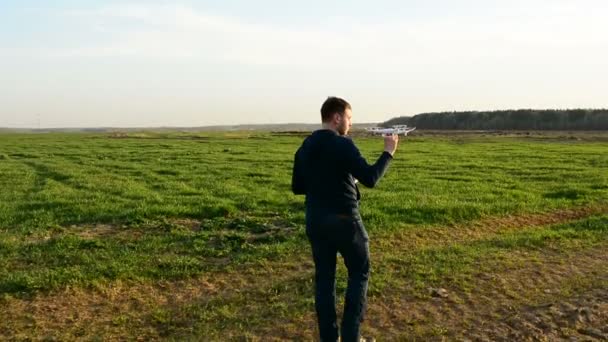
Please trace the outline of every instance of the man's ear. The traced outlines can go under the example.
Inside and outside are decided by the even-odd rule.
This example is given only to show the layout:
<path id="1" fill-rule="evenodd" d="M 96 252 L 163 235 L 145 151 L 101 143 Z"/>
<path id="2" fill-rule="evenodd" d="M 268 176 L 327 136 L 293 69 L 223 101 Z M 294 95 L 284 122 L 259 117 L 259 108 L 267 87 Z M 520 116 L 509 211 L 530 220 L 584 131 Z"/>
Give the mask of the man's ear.
<path id="1" fill-rule="evenodd" d="M 342 114 L 341 116 L 340 113 L 336 113 L 338 112 L 334 113 L 334 121 L 335 119 L 337 123 L 341 122 L 342 118 Z"/>

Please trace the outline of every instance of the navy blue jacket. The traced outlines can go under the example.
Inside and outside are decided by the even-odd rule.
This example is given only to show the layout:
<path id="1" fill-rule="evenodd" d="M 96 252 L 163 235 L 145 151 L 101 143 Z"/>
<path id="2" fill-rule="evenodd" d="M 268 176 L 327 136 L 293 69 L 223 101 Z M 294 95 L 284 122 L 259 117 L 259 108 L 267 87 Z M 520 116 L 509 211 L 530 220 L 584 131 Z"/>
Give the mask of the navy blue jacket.
<path id="1" fill-rule="evenodd" d="M 296 151 L 292 177 L 292 190 L 294 194 L 306 195 L 306 210 L 320 210 L 327 213 L 351 213 L 357 210 L 360 198 L 360 194 L 355 179 L 365 186 L 373 188 L 386 171 L 392 158 L 391 153 L 383 152 L 374 165 L 369 165 L 351 139 L 340 135 L 331 130 L 323 129 L 314 132 L 304 140 L 303 145 Z"/>

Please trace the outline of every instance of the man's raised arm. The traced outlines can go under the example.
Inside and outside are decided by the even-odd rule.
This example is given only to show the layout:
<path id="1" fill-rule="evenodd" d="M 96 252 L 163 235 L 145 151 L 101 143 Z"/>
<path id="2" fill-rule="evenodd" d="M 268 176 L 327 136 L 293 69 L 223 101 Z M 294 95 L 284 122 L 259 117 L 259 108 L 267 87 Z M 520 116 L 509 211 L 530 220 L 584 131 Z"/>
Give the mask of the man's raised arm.
<path id="1" fill-rule="evenodd" d="M 394 135 L 385 137 L 385 146 L 384 151 L 373 165 L 369 165 L 352 141 L 348 141 L 346 152 L 346 159 L 348 170 L 357 180 L 367 187 L 373 188 L 385 173 L 391 160 L 396 150 L 398 142 L 398 136 Z"/>

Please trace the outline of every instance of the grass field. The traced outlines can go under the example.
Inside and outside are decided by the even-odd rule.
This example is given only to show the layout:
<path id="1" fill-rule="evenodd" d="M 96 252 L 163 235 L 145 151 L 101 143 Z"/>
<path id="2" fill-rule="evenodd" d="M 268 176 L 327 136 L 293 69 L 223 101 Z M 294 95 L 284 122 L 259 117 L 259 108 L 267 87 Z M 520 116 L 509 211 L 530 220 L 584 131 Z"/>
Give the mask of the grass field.
<path id="1" fill-rule="evenodd" d="M 315 333 L 311 256 L 305 235 L 303 198 L 290 194 L 292 157 L 304 137 L 266 133 L 164 133 L 144 132 L 125 135 L 97 134 L 0 134 L 0 339 L 101 340 L 115 339 L 226 340 L 312 340 Z M 371 239 L 372 267 L 369 314 L 363 332 L 381 340 L 501 339 L 608 338 L 608 142 L 603 132 L 592 137 L 579 135 L 533 135 L 518 136 L 444 135 L 412 136 L 402 142 L 388 173 L 375 189 L 362 189 L 362 215 Z M 355 141 L 371 163 L 382 149 L 382 139 L 356 136 Z M 345 293 L 345 268 L 339 266 L 338 295 Z M 431 297 L 429 288 L 447 288 L 448 298 Z"/>

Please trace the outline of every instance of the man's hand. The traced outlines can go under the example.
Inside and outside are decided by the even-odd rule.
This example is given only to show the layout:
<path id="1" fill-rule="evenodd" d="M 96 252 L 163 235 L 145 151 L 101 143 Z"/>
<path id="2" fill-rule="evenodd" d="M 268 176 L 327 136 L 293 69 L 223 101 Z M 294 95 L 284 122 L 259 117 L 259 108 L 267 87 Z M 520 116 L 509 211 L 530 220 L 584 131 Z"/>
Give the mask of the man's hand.
<path id="1" fill-rule="evenodd" d="M 394 155 L 395 151 L 396 151 L 399 139 L 399 138 L 397 134 L 389 134 L 391 135 L 386 135 L 384 138 L 384 151 L 385 151 L 392 155 L 390 156 Z"/>

